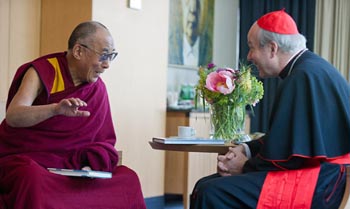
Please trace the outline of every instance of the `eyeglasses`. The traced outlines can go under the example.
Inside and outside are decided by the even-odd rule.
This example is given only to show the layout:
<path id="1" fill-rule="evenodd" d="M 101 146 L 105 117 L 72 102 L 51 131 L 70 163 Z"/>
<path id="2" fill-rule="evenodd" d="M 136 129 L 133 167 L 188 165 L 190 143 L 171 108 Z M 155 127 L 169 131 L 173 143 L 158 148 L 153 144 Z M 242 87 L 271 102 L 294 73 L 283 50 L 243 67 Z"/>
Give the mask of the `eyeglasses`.
<path id="1" fill-rule="evenodd" d="M 112 61 L 117 57 L 118 53 L 119 52 L 105 53 L 101 53 L 91 48 L 84 44 L 78 44 L 80 45 L 87 49 L 88 49 L 94 52 L 98 55 L 100 56 L 99 59 L 100 62 L 103 62 L 109 60 L 107 61 Z"/>

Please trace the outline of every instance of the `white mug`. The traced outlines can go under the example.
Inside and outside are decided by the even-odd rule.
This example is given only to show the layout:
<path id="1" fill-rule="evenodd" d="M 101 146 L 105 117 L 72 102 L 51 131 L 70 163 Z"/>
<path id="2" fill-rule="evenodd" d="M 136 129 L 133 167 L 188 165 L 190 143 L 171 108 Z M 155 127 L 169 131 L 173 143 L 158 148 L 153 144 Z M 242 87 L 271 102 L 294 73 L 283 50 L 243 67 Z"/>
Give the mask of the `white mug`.
<path id="1" fill-rule="evenodd" d="M 178 126 L 178 137 L 194 137 L 196 133 L 195 129 L 191 127 L 187 126 Z"/>

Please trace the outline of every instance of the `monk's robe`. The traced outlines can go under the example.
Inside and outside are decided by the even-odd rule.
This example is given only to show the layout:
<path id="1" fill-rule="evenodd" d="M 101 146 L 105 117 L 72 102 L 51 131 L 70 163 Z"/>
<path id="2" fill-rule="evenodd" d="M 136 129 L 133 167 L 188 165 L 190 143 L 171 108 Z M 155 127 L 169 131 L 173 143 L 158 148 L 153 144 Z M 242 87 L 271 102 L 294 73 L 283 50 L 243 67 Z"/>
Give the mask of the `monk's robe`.
<path id="1" fill-rule="evenodd" d="M 34 126 L 25 128 L 14 128 L 9 126 L 4 119 L 1 124 L 0 129 L 0 194 L 6 208 L 19 209 L 29 208 L 42 209 L 130 209 L 145 209 L 145 205 L 138 176 L 134 171 L 125 166 L 117 166 L 118 156 L 115 146 L 116 136 L 112 121 L 108 97 L 105 85 L 100 78 L 95 83 L 85 83 L 78 86 L 74 86 L 68 67 L 65 53 L 57 53 L 42 57 L 21 66 L 16 73 L 10 88 L 7 103 L 7 107 L 15 95 L 28 68 L 33 67 L 38 74 L 43 85 L 44 89 L 32 105 L 44 105 L 58 102 L 66 98 L 79 98 L 87 103 L 86 107 L 79 108 L 90 112 L 90 117 L 68 117 L 60 115 L 48 119 Z M 75 169 L 80 169 L 85 166 L 89 166 L 94 170 L 113 172 L 112 179 L 97 179 L 61 176 L 47 171 L 48 167 Z"/>
<path id="2" fill-rule="evenodd" d="M 338 207 L 344 192 L 345 184 L 345 165 L 350 163 L 350 90 L 349 85 L 336 69 L 322 58 L 309 51 L 302 51 L 292 59 L 279 75 L 283 80 L 277 92 L 270 120 L 268 133 L 261 139 L 247 143 L 253 157 L 246 162 L 243 168 L 243 174 L 219 178 L 217 174 L 202 179 L 196 184 L 191 201 L 192 209 L 251 208 L 265 209 L 286 208 L 302 208 L 325 209 Z"/>

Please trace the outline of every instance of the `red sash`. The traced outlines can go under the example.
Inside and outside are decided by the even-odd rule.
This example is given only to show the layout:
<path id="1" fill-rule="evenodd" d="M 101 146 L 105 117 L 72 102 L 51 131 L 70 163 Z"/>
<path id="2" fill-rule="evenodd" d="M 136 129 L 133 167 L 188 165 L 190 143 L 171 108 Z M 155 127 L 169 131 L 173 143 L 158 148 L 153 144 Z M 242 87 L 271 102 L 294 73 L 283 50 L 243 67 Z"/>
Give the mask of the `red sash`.
<path id="1" fill-rule="evenodd" d="M 312 167 L 295 170 L 278 171 L 274 171 L 268 172 L 261 192 L 259 198 L 257 209 L 292 209 L 296 208 L 301 209 L 307 209 L 311 208 L 312 200 L 318 177 L 320 169 L 320 164 Z M 350 155 L 347 154 L 336 158 L 328 159 L 324 160 L 331 163 L 342 164 L 350 164 Z"/>
<path id="2" fill-rule="evenodd" d="M 315 187 L 317 182 L 318 176 L 320 169 L 320 165 L 315 167 L 295 170 L 279 171 L 269 172 L 265 180 L 259 199 L 257 209 L 291 209 L 295 208 L 302 209 L 307 209 L 311 208 L 312 199 Z"/>
<path id="3" fill-rule="evenodd" d="M 327 162 L 338 164 L 350 164 L 350 153 L 346 154 L 342 156 L 335 158 L 333 158 L 327 159 Z"/>

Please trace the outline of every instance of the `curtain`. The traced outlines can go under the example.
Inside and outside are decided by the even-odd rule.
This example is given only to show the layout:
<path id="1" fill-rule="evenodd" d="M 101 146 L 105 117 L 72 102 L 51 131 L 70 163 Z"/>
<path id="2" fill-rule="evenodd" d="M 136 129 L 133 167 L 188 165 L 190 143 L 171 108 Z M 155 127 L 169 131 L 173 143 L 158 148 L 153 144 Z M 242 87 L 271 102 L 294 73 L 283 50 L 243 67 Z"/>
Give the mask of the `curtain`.
<path id="1" fill-rule="evenodd" d="M 307 40 L 307 47 L 313 51 L 314 43 L 315 8 L 315 0 L 244 0 L 240 0 L 240 32 L 239 55 L 240 62 L 246 62 L 247 52 L 248 54 L 247 35 L 252 24 L 262 15 L 271 11 L 280 10 L 284 8 L 286 12 L 292 16 L 298 26 L 299 32 L 305 36 Z M 268 123 L 270 114 L 276 91 L 280 81 L 278 78 L 269 78 L 267 79 L 262 79 L 264 86 L 264 97 L 253 110 L 253 114 L 251 114 L 251 132 L 266 132 L 268 129 Z"/>
<path id="2" fill-rule="evenodd" d="M 318 0 L 316 3 L 315 38 L 315 52 L 321 56 L 326 59 L 336 67 L 346 79 L 350 82 L 350 51 L 349 53 L 350 45 L 350 0 L 339 0 L 335 1 L 323 0 Z"/>

